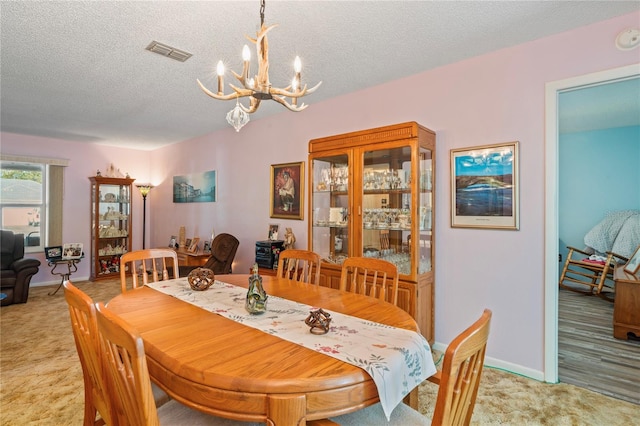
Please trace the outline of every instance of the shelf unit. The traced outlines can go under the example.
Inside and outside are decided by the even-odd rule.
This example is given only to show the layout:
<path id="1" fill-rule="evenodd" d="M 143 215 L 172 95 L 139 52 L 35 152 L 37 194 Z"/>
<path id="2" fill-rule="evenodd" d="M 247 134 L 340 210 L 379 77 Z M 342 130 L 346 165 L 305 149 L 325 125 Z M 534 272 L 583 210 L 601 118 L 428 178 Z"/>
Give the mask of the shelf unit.
<path id="1" fill-rule="evenodd" d="M 89 177 L 91 184 L 91 264 L 90 276 L 91 280 L 98 280 L 119 277 L 120 269 L 120 257 L 126 252 L 131 251 L 132 225 L 132 184 L 135 179 L 127 178 L 112 178 L 99 176 Z"/>
<path id="2" fill-rule="evenodd" d="M 435 225 L 434 217 L 435 133 L 414 122 L 399 124 L 311 140 L 309 144 L 309 249 L 319 254 L 323 260 L 320 285 L 339 288 L 341 265 L 348 256 L 360 256 L 381 258 L 396 264 L 400 275 L 398 304 L 415 318 L 423 335 L 432 343 L 434 336 L 435 241 L 432 230 Z"/>

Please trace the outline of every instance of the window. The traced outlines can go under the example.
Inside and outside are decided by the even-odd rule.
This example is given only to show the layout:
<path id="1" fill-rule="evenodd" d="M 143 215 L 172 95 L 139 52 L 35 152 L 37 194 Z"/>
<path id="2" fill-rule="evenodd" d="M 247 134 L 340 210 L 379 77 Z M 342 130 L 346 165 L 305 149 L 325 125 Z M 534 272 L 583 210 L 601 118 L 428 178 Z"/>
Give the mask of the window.
<path id="1" fill-rule="evenodd" d="M 25 239 L 25 252 L 42 252 L 45 246 L 52 245 L 60 245 L 62 240 L 62 194 L 63 170 L 67 160 L 34 159 L 13 157 L 3 155 L 0 170 L 0 226 L 4 229 L 23 234 Z"/>

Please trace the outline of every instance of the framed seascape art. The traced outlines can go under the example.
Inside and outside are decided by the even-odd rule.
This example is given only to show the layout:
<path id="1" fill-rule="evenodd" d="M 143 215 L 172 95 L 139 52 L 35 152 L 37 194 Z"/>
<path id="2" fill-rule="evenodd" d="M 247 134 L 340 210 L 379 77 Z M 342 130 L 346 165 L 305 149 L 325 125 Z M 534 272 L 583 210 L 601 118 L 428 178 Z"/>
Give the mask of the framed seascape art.
<path id="1" fill-rule="evenodd" d="M 303 202 L 304 198 L 303 194 L 304 186 L 304 162 L 280 164 L 271 166 L 271 184 L 270 207 L 270 218 L 294 219 L 303 220 Z"/>
<path id="2" fill-rule="evenodd" d="M 216 171 L 205 172 L 173 177 L 173 203 L 179 203 L 206 202 L 216 202 Z"/>
<path id="3" fill-rule="evenodd" d="M 506 143 L 451 150 L 451 226 L 456 227 L 519 230 L 518 141 Z"/>

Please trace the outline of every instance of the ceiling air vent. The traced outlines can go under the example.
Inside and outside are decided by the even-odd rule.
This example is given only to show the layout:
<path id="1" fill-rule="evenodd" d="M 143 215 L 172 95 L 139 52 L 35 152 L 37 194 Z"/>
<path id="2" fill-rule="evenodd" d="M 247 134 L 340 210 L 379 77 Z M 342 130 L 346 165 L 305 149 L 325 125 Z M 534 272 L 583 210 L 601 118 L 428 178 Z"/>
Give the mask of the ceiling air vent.
<path id="1" fill-rule="evenodd" d="M 152 41 L 146 48 L 146 50 L 174 59 L 178 61 L 183 62 L 192 56 L 192 54 L 172 47 L 162 43 L 156 41 Z"/>

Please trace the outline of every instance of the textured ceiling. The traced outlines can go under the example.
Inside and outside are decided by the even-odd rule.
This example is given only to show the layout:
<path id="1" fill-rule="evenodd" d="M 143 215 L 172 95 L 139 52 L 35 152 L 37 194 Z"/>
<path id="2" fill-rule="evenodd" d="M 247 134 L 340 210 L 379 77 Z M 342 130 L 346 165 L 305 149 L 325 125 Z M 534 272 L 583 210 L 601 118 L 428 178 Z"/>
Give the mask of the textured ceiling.
<path id="1" fill-rule="evenodd" d="M 195 83 L 197 78 L 210 88 L 215 88 L 214 67 L 220 58 L 233 70 L 241 71 L 240 54 L 246 35 L 254 36 L 259 23 L 259 1 L 82 1 L 64 2 L 2 1 L 0 5 L 1 33 L 1 131 L 145 149 L 151 149 L 226 128 L 225 115 L 235 104 L 208 98 Z M 291 78 L 290 65 L 296 53 L 303 60 L 303 80 L 310 85 L 323 81 L 317 92 L 303 99 L 309 104 L 489 52 L 639 10 L 639 1 L 383 1 L 270 1 L 266 3 L 265 24 L 280 24 L 269 33 L 271 83 L 277 87 L 286 86 Z M 193 54 L 186 62 L 177 62 L 144 49 L 153 39 Z M 286 111 L 274 102 L 263 102 L 252 121 Z"/>

